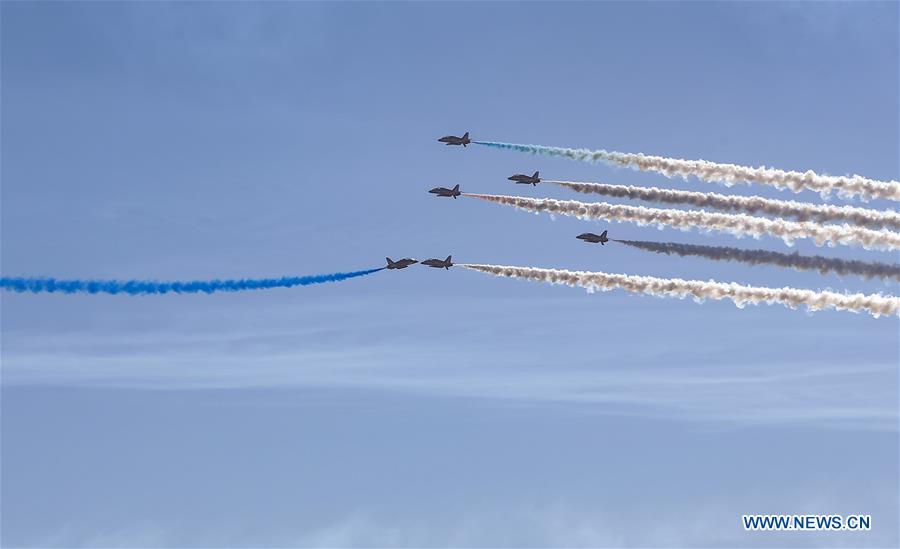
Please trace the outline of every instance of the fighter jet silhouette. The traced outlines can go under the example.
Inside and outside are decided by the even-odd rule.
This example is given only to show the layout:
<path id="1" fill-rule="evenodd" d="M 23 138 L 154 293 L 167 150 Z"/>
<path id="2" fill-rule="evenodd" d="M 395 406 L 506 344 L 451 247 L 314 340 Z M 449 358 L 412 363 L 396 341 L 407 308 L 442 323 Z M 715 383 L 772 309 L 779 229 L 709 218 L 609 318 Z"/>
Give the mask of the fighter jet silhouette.
<path id="1" fill-rule="evenodd" d="M 521 174 L 517 174 L 509 177 L 508 180 L 514 181 L 518 184 L 531 184 L 535 186 L 541 181 L 538 170 L 531 176 Z"/>
<path id="2" fill-rule="evenodd" d="M 440 197 L 451 197 L 455 199 L 461 194 L 459 190 L 459 186 L 457 183 L 452 189 L 448 189 L 443 187 L 438 187 L 430 190 L 429 193 L 434 194 Z"/>
<path id="3" fill-rule="evenodd" d="M 599 235 L 591 233 L 583 233 L 575 238 L 591 243 L 601 243 L 601 245 L 605 245 L 605 242 L 610 241 L 607 237 L 607 230 L 605 230 Z"/>
<path id="4" fill-rule="evenodd" d="M 440 142 L 442 142 L 448 145 L 462 145 L 465 147 L 471 142 L 469 138 L 469 132 L 466 132 L 462 137 L 452 136 L 445 136 L 437 140 Z"/>
<path id="5" fill-rule="evenodd" d="M 397 269 L 402 269 L 407 267 L 410 265 L 417 263 L 417 261 L 413 259 L 407 258 L 402 259 L 395 262 L 388 257 L 386 258 L 387 264 L 386 269 L 392 270 Z"/>
<path id="6" fill-rule="evenodd" d="M 452 256 L 448 255 L 445 260 L 435 259 L 430 259 L 422 261 L 420 264 L 435 268 L 444 268 L 445 270 L 449 270 L 449 266 L 453 266 L 452 260 Z"/>

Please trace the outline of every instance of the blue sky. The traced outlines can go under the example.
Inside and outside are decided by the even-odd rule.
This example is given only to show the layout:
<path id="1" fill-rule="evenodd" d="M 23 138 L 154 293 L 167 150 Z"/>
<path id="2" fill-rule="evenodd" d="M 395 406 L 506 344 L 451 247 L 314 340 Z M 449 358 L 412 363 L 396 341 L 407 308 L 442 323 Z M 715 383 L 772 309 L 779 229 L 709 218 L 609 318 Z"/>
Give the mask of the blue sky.
<path id="1" fill-rule="evenodd" d="M 473 272 L 415 267 L 325 286 L 237 294 L 140 297 L 2 294 L 2 546 L 641 546 L 897 546 L 898 534 L 898 319 L 661 299 L 497 279 Z M 177 279 L 299 275 L 380 267 L 385 256 L 453 257 L 457 260 L 896 294 L 896 283 L 662 256 L 618 246 L 592 247 L 573 239 L 580 232 L 608 228 L 614 237 L 787 250 L 778 238 L 749 239 L 534 215 L 475 201 L 435 199 L 426 190 L 459 183 L 464 191 L 578 198 L 554 187 L 512 187 L 507 175 L 538 170 L 546 177 L 720 191 L 722 186 L 475 147 L 443 147 L 436 137 L 470 130 L 472 138 L 606 149 L 887 179 L 899 178 L 897 3 L 245 4 L 2 3 L 2 275 Z M 874 517 L 869 533 L 744 533 L 739 520 L 743 513 L 861 513 Z M 896 253 L 820 247 L 797 243 L 799 252 L 897 262 Z M 819 197 L 742 184 L 727 192 L 816 201 Z"/>

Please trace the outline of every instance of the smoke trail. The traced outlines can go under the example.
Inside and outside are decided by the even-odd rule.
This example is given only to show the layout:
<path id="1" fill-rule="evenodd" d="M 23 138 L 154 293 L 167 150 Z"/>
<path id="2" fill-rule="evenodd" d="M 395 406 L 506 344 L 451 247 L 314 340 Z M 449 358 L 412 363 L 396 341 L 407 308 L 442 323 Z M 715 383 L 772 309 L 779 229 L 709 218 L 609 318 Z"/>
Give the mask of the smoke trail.
<path id="1" fill-rule="evenodd" d="M 844 294 L 827 291 L 820 292 L 791 288 L 773 288 L 746 286 L 735 283 L 661 278 L 607 273 L 474 264 L 458 264 L 462 267 L 495 275 L 583 287 L 591 291 L 600 290 L 605 292 L 619 287 L 630 292 L 647 294 L 655 296 L 684 298 L 690 296 L 697 301 L 708 299 L 730 299 L 741 309 L 745 304 L 778 303 L 793 309 L 802 304 L 812 311 L 830 308 L 855 312 L 867 312 L 876 317 L 883 315 L 896 315 L 900 306 L 900 298 L 892 296 L 856 294 Z"/>
<path id="2" fill-rule="evenodd" d="M 813 270 L 825 274 L 831 272 L 841 275 L 859 275 L 866 278 L 880 277 L 884 279 L 892 278 L 900 281 L 900 264 L 891 264 L 832 258 L 821 256 L 802 256 L 797 253 L 789 254 L 764 250 L 751 250 L 729 247 L 684 244 L 680 243 L 624 240 L 612 240 L 639 249 L 670 255 L 700 257 L 723 261 L 734 261 L 752 265 L 773 265 L 792 268 L 796 270 Z"/>
<path id="3" fill-rule="evenodd" d="M 784 201 L 754 196 L 750 197 L 665 189 L 654 187 L 643 187 L 597 183 L 575 182 L 550 180 L 544 182 L 558 185 L 585 194 L 596 194 L 614 197 L 674 204 L 685 204 L 727 211 L 738 211 L 752 214 L 759 213 L 772 216 L 793 218 L 800 221 L 829 222 L 841 221 L 873 228 L 883 228 L 900 229 L 900 213 L 893 211 L 883 211 L 847 206 L 822 205 L 791 201 Z"/>
<path id="4" fill-rule="evenodd" d="M 725 214 L 694 210 L 661 209 L 603 203 L 587 203 L 569 200 L 537 199 L 522 197 L 463 193 L 463 195 L 534 212 L 546 212 L 591 219 L 603 219 L 620 222 L 632 222 L 642 225 L 652 224 L 667 225 L 683 230 L 694 228 L 727 232 L 737 236 L 750 235 L 757 237 L 768 234 L 780 237 L 790 246 L 797 238 L 812 238 L 817 245 L 860 245 L 867 249 L 900 249 L 900 233 L 883 230 L 875 230 L 845 225 L 823 225 L 807 222 L 796 222 L 777 219 L 773 220 L 740 214 Z"/>
<path id="5" fill-rule="evenodd" d="M 232 292 L 278 288 L 286 288 L 339 281 L 371 274 L 383 269 L 382 268 L 350 272 L 304 276 L 261 279 L 201 280 L 161 282 L 142 280 L 60 280 L 53 278 L 40 278 L 6 277 L 0 278 L 0 288 L 11 291 L 39 293 L 44 292 L 57 292 L 69 294 L 79 293 L 98 294 L 96 293 L 140 295 L 176 293 L 197 293 Z"/>
<path id="6" fill-rule="evenodd" d="M 858 175 L 848 176 L 837 176 L 819 175 L 810 170 L 806 172 L 787 171 L 763 167 L 755 168 L 730 164 L 723 164 L 702 160 L 687 160 L 646 155 L 639 153 L 623 153 L 614 151 L 579 149 L 479 141 L 472 141 L 476 144 L 528 153 L 562 157 L 583 161 L 594 162 L 598 161 L 622 167 L 629 167 L 636 170 L 657 172 L 671 178 L 676 175 L 686 178 L 691 175 L 708 182 L 724 182 L 727 186 L 739 182 L 753 182 L 781 188 L 788 188 L 795 192 L 806 189 L 818 192 L 823 196 L 829 195 L 833 190 L 846 197 L 861 195 L 862 199 L 877 198 L 900 200 L 900 182 L 872 180 Z"/>

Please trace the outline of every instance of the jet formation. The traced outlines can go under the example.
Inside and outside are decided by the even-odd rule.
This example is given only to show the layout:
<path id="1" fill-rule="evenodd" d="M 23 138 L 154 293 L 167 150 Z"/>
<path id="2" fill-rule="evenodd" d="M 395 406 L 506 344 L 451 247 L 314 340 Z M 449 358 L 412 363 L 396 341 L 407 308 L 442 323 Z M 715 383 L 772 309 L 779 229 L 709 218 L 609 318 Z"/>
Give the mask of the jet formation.
<path id="1" fill-rule="evenodd" d="M 471 142 L 469 138 L 469 132 L 467 132 L 461 137 L 451 135 L 443 137 L 437 140 L 448 145 L 461 145 L 465 147 Z"/>
<path id="2" fill-rule="evenodd" d="M 455 199 L 461 194 L 459 188 L 458 184 L 451 189 L 446 188 L 442 187 L 437 187 L 430 190 L 429 193 L 434 194 L 439 197 L 451 197 Z"/>
<path id="3" fill-rule="evenodd" d="M 517 184 L 530 184 L 534 186 L 541 182 L 539 171 L 535 171 L 533 175 L 518 174 L 513 175 L 507 178 Z M 448 270 L 453 265 L 452 256 L 448 255 L 444 260 L 433 258 L 421 261 L 421 264 L 429 267 Z M 427 191 L 439 197 L 450 197 L 455 199 L 461 195 L 458 183 L 453 188 L 437 187 Z M 461 137 L 451 135 L 442 137 L 437 141 L 450 145 L 461 145 L 465 147 L 471 142 L 468 131 Z M 575 237 L 585 242 L 604 244 L 610 240 L 607 236 L 608 231 L 604 230 L 600 235 L 589 233 L 584 233 Z M 410 258 L 406 258 L 396 261 L 386 258 L 387 264 L 385 268 L 391 270 L 397 270 L 406 268 L 411 265 L 420 262 Z"/>
<path id="4" fill-rule="evenodd" d="M 443 268 L 449 271 L 449 267 L 453 266 L 452 260 L 452 256 L 448 255 L 446 259 L 429 259 L 420 262 L 414 259 L 406 258 L 400 260 L 394 261 L 390 257 L 385 258 L 387 262 L 386 269 L 391 270 L 397 270 L 406 268 L 411 265 L 418 263 L 435 268 Z"/>
<path id="5" fill-rule="evenodd" d="M 591 233 L 584 233 L 576 237 L 576 238 L 589 243 L 601 243 L 601 245 L 605 245 L 609 240 L 607 236 L 607 230 L 605 230 L 599 235 Z"/>
<path id="6" fill-rule="evenodd" d="M 524 174 L 518 174 L 508 177 L 508 180 L 513 181 L 517 184 L 531 184 L 535 187 L 541 180 L 539 175 L 539 171 L 535 171 L 533 175 L 529 176 Z"/>

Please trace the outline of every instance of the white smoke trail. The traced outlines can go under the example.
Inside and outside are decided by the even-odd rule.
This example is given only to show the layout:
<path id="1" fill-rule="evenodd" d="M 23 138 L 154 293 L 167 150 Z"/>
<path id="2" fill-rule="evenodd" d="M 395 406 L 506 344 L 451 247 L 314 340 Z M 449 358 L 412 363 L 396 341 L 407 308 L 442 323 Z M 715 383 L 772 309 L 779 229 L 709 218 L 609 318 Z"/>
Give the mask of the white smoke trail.
<path id="1" fill-rule="evenodd" d="M 596 194 L 613 197 L 676 204 L 684 204 L 726 211 L 738 211 L 751 214 L 759 213 L 779 217 L 789 217 L 800 221 L 829 222 L 846 222 L 872 228 L 883 228 L 900 229 L 900 213 L 892 210 L 884 211 L 847 206 L 824 205 L 771 199 L 755 196 L 738 196 L 647 187 L 596 183 L 546 180 L 542 182 L 558 185 L 585 194 Z"/>
<path id="2" fill-rule="evenodd" d="M 827 291 L 818 292 L 805 289 L 756 287 L 724 282 L 674 279 L 595 272 L 573 271 L 524 267 L 475 264 L 458 264 L 462 267 L 499 276 L 583 287 L 590 291 L 608 291 L 619 287 L 630 292 L 663 297 L 693 297 L 696 301 L 730 299 L 741 309 L 745 304 L 778 303 L 793 309 L 802 305 L 813 311 L 831 308 L 854 312 L 867 312 L 876 317 L 884 315 L 896 315 L 900 306 L 900 298 L 892 296 L 858 294 L 845 294 Z"/>
<path id="3" fill-rule="evenodd" d="M 653 224 L 670 226 L 683 230 L 694 228 L 727 232 L 737 236 L 751 235 L 757 237 L 766 234 L 781 237 L 789 246 L 797 238 L 811 238 L 818 245 L 859 245 L 867 249 L 900 250 L 900 233 L 884 230 L 875 230 L 847 225 L 821 225 L 809 222 L 796 222 L 777 219 L 773 220 L 740 214 L 725 214 L 694 210 L 661 209 L 603 203 L 587 203 L 569 200 L 537 199 L 523 197 L 464 193 L 463 195 L 534 212 L 545 212 L 573 216 L 584 219 L 602 219 L 619 222 L 632 222 L 642 225 Z"/>
<path id="4" fill-rule="evenodd" d="M 692 175 L 706 182 L 723 182 L 728 185 L 740 182 L 753 182 L 791 190 L 797 193 L 804 189 L 815 191 L 826 197 L 833 191 L 845 197 L 860 195 L 863 199 L 876 198 L 900 200 L 900 182 L 874 180 L 857 175 L 847 176 L 836 176 L 820 175 L 810 170 L 805 172 L 787 171 L 764 167 L 757 168 L 699 160 L 688 160 L 640 154 L 600 150 L 577 149 L 531 145 L 476 141 L 480 145 L 535 154 L 563 157 L 576 160 L 593 162 L 600 161 L 608 164 L 631 168 L 636 170 L 658 172 L 668 177 L 679 176 L 686 178 Z"/>

